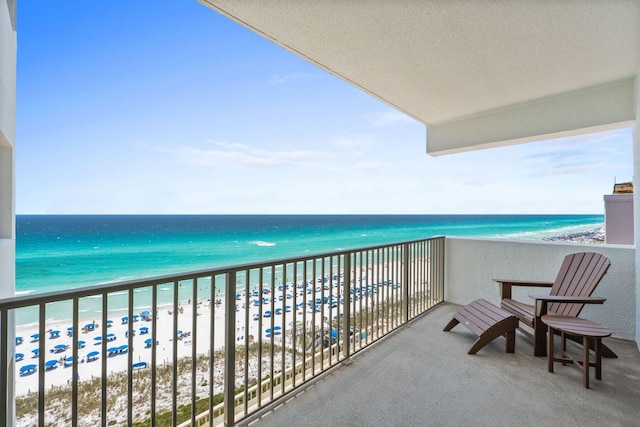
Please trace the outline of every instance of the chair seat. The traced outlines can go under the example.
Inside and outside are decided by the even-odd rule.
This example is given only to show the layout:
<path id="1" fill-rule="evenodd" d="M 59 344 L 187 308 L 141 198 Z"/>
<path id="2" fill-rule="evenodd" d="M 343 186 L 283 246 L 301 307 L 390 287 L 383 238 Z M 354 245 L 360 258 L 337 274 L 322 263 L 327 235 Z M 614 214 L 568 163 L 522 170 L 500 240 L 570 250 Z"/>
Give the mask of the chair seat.
<path id="1" fill-rule="evenodd" d="M 535 310 L 534 306 L 530 304 L 526 304 L 509 298 L 501 299 L 501 308 L 515 315 L 522 322 L 526 324 L 533 328 L 535 315 Z"/>

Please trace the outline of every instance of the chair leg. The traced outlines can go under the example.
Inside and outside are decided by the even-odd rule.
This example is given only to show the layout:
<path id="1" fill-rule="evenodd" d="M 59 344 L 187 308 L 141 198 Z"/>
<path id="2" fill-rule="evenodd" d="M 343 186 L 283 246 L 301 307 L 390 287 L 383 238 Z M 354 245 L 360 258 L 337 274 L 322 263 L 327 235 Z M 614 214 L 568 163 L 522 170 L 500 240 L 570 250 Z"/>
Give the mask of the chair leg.
<path id="1" fill-rule="evenodd" d="M 546 325 L 543 323 L 541 319 L 537 318 L 536 317 L 534 327 L 534 356 L 543 357 L 547 355 L 546 329 L 547 329 Z"/>
<path id="2" fill-rule="evenodd" d="M 445 327 L 443 330 L 444 331 L 449 331 L 460 322 L 455 318 L 453 318 Z"/>
<path id="3" fill-rule="evenodd" d="M 506 333 L 506 352 L 509 353 L 514 353 L 515 351 L 515 329 L 512 330 Z"/>
<path id="4" fill-rule="evenodd" d="M 602 353 L 602 349 L 601 338 L 595 338 L 595 378 L 599 380 L 601 380 L 601 371 Z"/>
<path id="5" fill-rule="evenodd" d="M 548 356 L 548 371 L 552 373 L 554 372 L 553 366 L 554 362 L 554 333 L 552 328 L 548 326 L 548 344 L 547 348 Z"/>
<path id="6" fill-rule="evenodd" d="M 589 365 L 590 367 L 589 358 L 589 338 L 586 336 L 584 336 L 583 339 L 583 384 L 585 388 L 589 388 Z"/>

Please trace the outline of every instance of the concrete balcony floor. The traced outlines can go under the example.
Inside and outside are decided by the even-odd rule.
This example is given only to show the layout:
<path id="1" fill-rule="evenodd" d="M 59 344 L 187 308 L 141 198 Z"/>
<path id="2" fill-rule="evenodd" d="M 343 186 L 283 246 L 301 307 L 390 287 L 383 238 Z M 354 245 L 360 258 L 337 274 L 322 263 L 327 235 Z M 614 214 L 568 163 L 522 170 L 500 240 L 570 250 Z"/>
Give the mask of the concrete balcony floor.
<path id="1" fill-rule="evenodd" d="M 490 425 L 497 426 L 532 425 L 592 426 L 596 425 L 637 426 L 640 415 L 640 354 L 634 342 L 608 338 L 603 341 L 618 354 L 619 359 L 603 359 L 602 381 L 595 380 L 592 367 L 590 374 L 591 390 L 582 386 L 582 375 L 574 366 L 555 364 L 555 373 L 547 372 L 547 359 L 532 356 L 532 342 L 522 334 L 517 334 L 515 354 L 505 354 L 505 339 L 500 337 L 474 355 L 466 354 L 476 337 L 462 325 L 458 325 L 450 332 L 441 331 L 459 307 L 445 303 L 387 337 L 377 344 L 353 357 L 352 363 L 341 365 L 288 397 L 283 402 L 246 421 L 244 425 L 277 426 L 325 426 L 329 425 L 360 426 Z M 571 346 L 568 350 L 579 357 L 581 347 Z"/>

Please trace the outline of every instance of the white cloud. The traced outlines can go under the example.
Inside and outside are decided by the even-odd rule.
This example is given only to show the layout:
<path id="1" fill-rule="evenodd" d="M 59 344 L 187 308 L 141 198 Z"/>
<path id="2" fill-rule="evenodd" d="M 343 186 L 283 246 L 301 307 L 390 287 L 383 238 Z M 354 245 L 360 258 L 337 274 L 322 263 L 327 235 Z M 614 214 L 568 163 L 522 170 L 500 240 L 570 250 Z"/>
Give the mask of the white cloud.
<path id="1" fill-rule="evenodd" d="M 210 143 L 223 149 L 202 148 L 182 145 L 170 147 L 160 147 L 156 149 L 160 152 L 167 154 L 185 163 L 207 166 L 252 166 L 273 167 L 275 166 L 309 164 L 331 158 L 333 153 L 323 151 L 303 150 L 279 151 L 272 151 L 254 148 L 246 144 L 217 142 Z"/>
<path id="2" fill-rule="evenodd" d="M 334 145 L 341 148 L 346 148 L 359 149 L 368 148 L 373 145 L 373 139 L 371 135 L 362 135 L 346 136 L 342 135 L 335 138 L 333 142 Z"/>
<path id="3" fill-rule="evenodd" d="M 367 116 L 367 118 L 372 126 L 377 127 L 384 127 L 397 125 L 398 124 L 413 123 L 417 122 L 415 120 L 406 114 L 395 110 L 388 110 L 388 111 L 372 113 Z"/>
<path id="4" fill-rule="evenodd" d="M 284 84 L 288 82 L 297 80 L 301 80 L 313 77 L 313 74 L 305 73 L 291 73 L 282 75 L 278 74 L 271 76 L 268 81 L 268 84 L 273 85 L 279 85 Z"/>
<path id="5" fill-rule="evenodd" d="M 383 162 L 373 161 L 363 161 L 359 162 L 356 162 L 354 166 L 353 165 L 353 169 L 359 171 L 363 171 L 378 170 L 383 168 L 385 164 Z"/>

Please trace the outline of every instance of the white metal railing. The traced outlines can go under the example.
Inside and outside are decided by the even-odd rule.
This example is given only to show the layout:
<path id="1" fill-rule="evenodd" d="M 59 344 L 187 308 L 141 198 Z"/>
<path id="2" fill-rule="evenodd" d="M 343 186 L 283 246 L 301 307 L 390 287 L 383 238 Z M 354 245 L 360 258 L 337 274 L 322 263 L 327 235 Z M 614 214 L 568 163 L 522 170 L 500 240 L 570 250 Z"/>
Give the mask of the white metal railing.
<path id="1" fill-rule="evenodd" d="M 173 275 L 0 300 L 0 370 L 16 374 L 16 386 L 5 381 L 0 389 L 0 425 L 10 425 L 13 401 L 7 396 L 15 395 L 17 425 L 152 425 L 232 425 L 273 402 L 444 300 L 444 237 L 428 239 Z M 33 339 L 21 336 L 31 328 Z M 31 325 L 11 327 L 13 317 L 18 325 Z"/>

